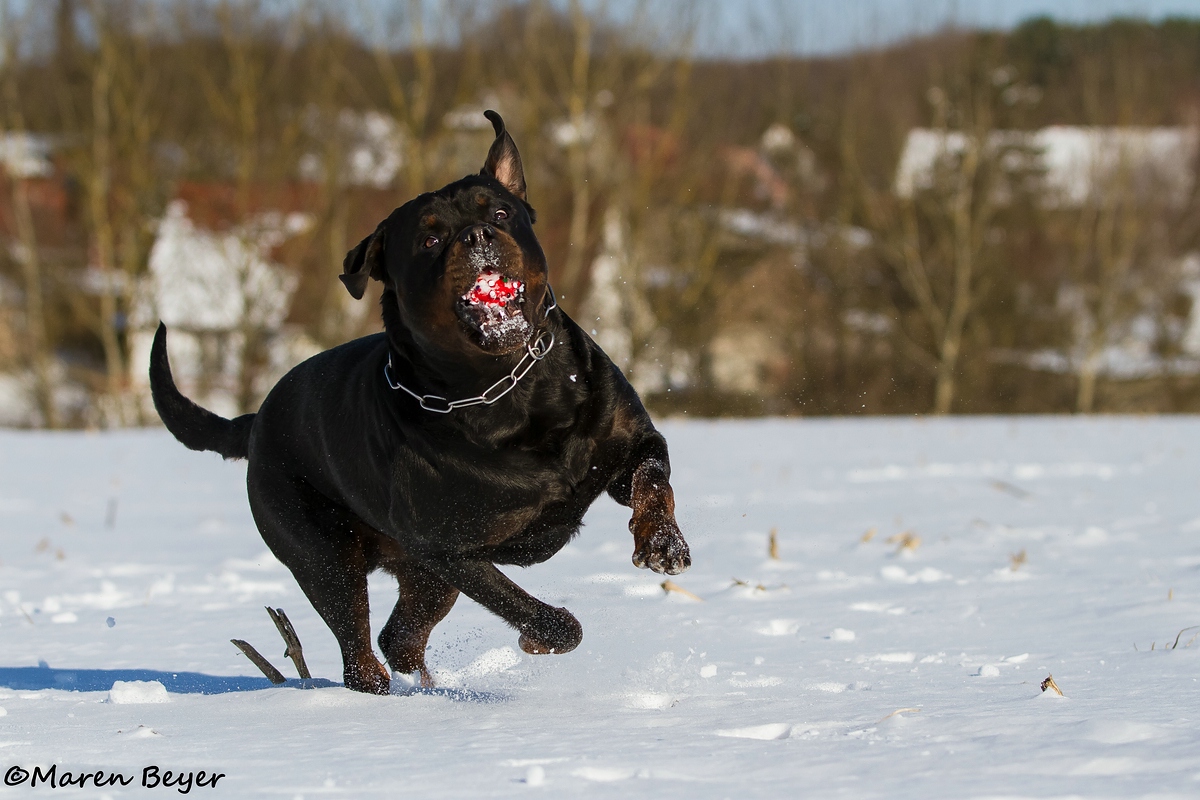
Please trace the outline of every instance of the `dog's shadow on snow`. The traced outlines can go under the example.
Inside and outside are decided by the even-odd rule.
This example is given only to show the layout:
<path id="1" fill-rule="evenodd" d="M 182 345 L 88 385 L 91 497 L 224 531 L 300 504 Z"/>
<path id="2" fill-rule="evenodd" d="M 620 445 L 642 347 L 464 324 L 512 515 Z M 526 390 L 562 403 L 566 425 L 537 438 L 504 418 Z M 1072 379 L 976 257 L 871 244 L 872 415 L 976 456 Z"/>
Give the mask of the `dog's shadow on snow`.
<path id="1" fill-rule="evenodd" d="M 191 672 L 172 672 L 143 669 L 78 669 L 52 668 L 44 663 L 35 667 L 0 667 L 0 685 L 16 690 L 38 690 L 51 689 L 86 692 L 110 691 L 115 681 L 158 681 L 171 693 L 208 695 L 261 690 L 275 687 L 266 677 L 234 676 L 217 676 Z M 299 688 L 319 688 L 343 685 L 323 679 L 300 680 L 292 679 L 279 686 Z"/>
<path id="2" fill-rule="evenodd" d="M 411 687 L 399 686 L 394 682 L 390 694 L 394 696 L 415 697 L 441 697 L 457 702 L 484 704 L 493 704 L 507 702 L 510 698 L 506 695 L 470 689 L 436 687 L 432 688 L 415 686 Z"/>
<path id="3" fill-rule="evenodd" d="M 19 691 L 56 690 L 87 692 L 108 692 L 116 681 L 158 681 L 171 693 L 211 695 L 262 690 L 276 687 L 303 689 L 342 687 L 342 683 L 320 678 L 306 679 L 289 679 L 283 684 L 274 684 L 265 677 L 241 676 L 217 676 L 191 672 L 171 672 L 143 669 L 73 669 L 53 668 L 43 663 L 35 667 L 0 667 L 0 686 Z M 426 696 L 443 697 L 456 702 L 487 703 L 502 703 L 509 698 L 492 693 L 458 689 L 429 689 L 398 686 L 394 684 L 391 694 L 401 696 Z"/>

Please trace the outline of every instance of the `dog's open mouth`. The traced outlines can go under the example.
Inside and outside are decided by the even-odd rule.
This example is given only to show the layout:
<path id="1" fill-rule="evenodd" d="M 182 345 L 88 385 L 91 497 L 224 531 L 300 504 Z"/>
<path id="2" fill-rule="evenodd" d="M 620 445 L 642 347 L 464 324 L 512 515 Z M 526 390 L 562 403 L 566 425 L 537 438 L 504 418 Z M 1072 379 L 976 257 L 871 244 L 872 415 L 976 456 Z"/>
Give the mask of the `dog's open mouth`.
<path id="1" fill-rule="evenodd" d="M 479 274 L 474 284 L 459 300 L 460 316 L 480 333 L 484 346 L 509 347 L 525 342 L 529 337 L 531 328 L 521 309 L 524 298 L 524 283 L 491 270 L 485 270 Z"/>
<path id="2" fill-rule="evenodd" d="M 524 285 L 521 281 L 508 278 L 496 272 L 487 271 L 480 274 L 475 284 L 463 298 L 471 305 L 507 307 L 510 302 L 515 299 L 519 300 L 524 290 Z"/>

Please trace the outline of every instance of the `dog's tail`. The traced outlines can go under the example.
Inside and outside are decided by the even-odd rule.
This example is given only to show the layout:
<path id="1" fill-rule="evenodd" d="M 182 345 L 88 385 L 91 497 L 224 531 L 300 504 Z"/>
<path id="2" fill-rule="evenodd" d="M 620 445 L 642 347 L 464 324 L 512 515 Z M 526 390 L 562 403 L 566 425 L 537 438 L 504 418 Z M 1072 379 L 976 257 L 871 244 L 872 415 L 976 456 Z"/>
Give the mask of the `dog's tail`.
<path id="1" fill-rule="evenodd" d="M 166 347 L 166 326 L 160 322 L 154 338 L 150 357 L 149 378 L 154 405 L 165 426 L 183 445 L 192 450 L 217 452 L 227 459 L 242 459 L 248 456 L 249 437 L 255 414 L 246 414 L 231 420 L 219 416 L 199 406 L 180 393 L 172 377 Z"/>

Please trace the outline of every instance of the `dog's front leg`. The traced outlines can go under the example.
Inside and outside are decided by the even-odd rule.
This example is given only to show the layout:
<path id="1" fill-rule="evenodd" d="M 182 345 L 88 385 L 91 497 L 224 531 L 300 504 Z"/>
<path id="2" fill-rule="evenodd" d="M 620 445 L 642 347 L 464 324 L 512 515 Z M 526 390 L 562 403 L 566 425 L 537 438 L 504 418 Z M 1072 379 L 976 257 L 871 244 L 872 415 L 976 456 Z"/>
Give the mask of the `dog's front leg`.
<path id="1" fill-rule="evenodd" d="M 630 482 L 630 502 L 633 512 L 629 527 L 634 539 L 635 550 L 632 559 L 635 566 L 670 575 L 676 575 L 688 569 L 691 564 L 690 550 L 677 524 L 674 514 L 675 507 L 673 491 L 669 483 L 667 464 L 658 458 L 648 458 L 640 463 L 633 472 Z"/>
<path id="2" fill-rule="evenodd" d="M 532 654 L 565 653 L 575 649 L 582 639 L 582 626 L 565 608 L 553 607 L 531 596 L 508 578 L 489 561 L 476 557 L 444 554 L 425 558 L 426 562 L 444 579 L 472 599 L 502 618 L 520 632 L 519 644 L 524 651 Z"/>

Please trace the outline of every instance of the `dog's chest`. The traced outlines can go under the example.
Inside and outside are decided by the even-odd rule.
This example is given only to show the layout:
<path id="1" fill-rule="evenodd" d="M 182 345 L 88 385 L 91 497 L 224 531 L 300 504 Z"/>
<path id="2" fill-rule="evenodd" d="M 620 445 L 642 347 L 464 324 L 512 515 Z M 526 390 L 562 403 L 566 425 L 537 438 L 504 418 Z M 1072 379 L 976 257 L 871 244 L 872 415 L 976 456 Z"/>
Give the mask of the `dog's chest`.
<path id="1" fill-rule="evenodd" d="M 397 496 L 418 528 L 441 530 L 443 535 L 483 547 L 499 545 L 525 533 L 543 517 L 552 516 L 556 525 L 578 525 L 591 502 L 602 492 L 607 479 L 593 464 L 594 447 L 585 440 L 574 440 L 555 447 L 533 448 L 512 446 L 486 449 L 456 448 L 420 465 L 410 464 L 398 470 Z"/>
<path id="2" fill-rule="evenodd" d="M 476 510 L 480 524 L 482 544 L 493 545 L 503 543 L 527 531 L 550 509 L 557 518 L 578 524 L 587 508 L 595 498 L 596 493 L 588 490 L 586 478 L 591 468 L 585 463 L 575 463 L 563 457 L 531 456 L 507 459 L 480 489 L 480 498 L 487 500 Z"/>

